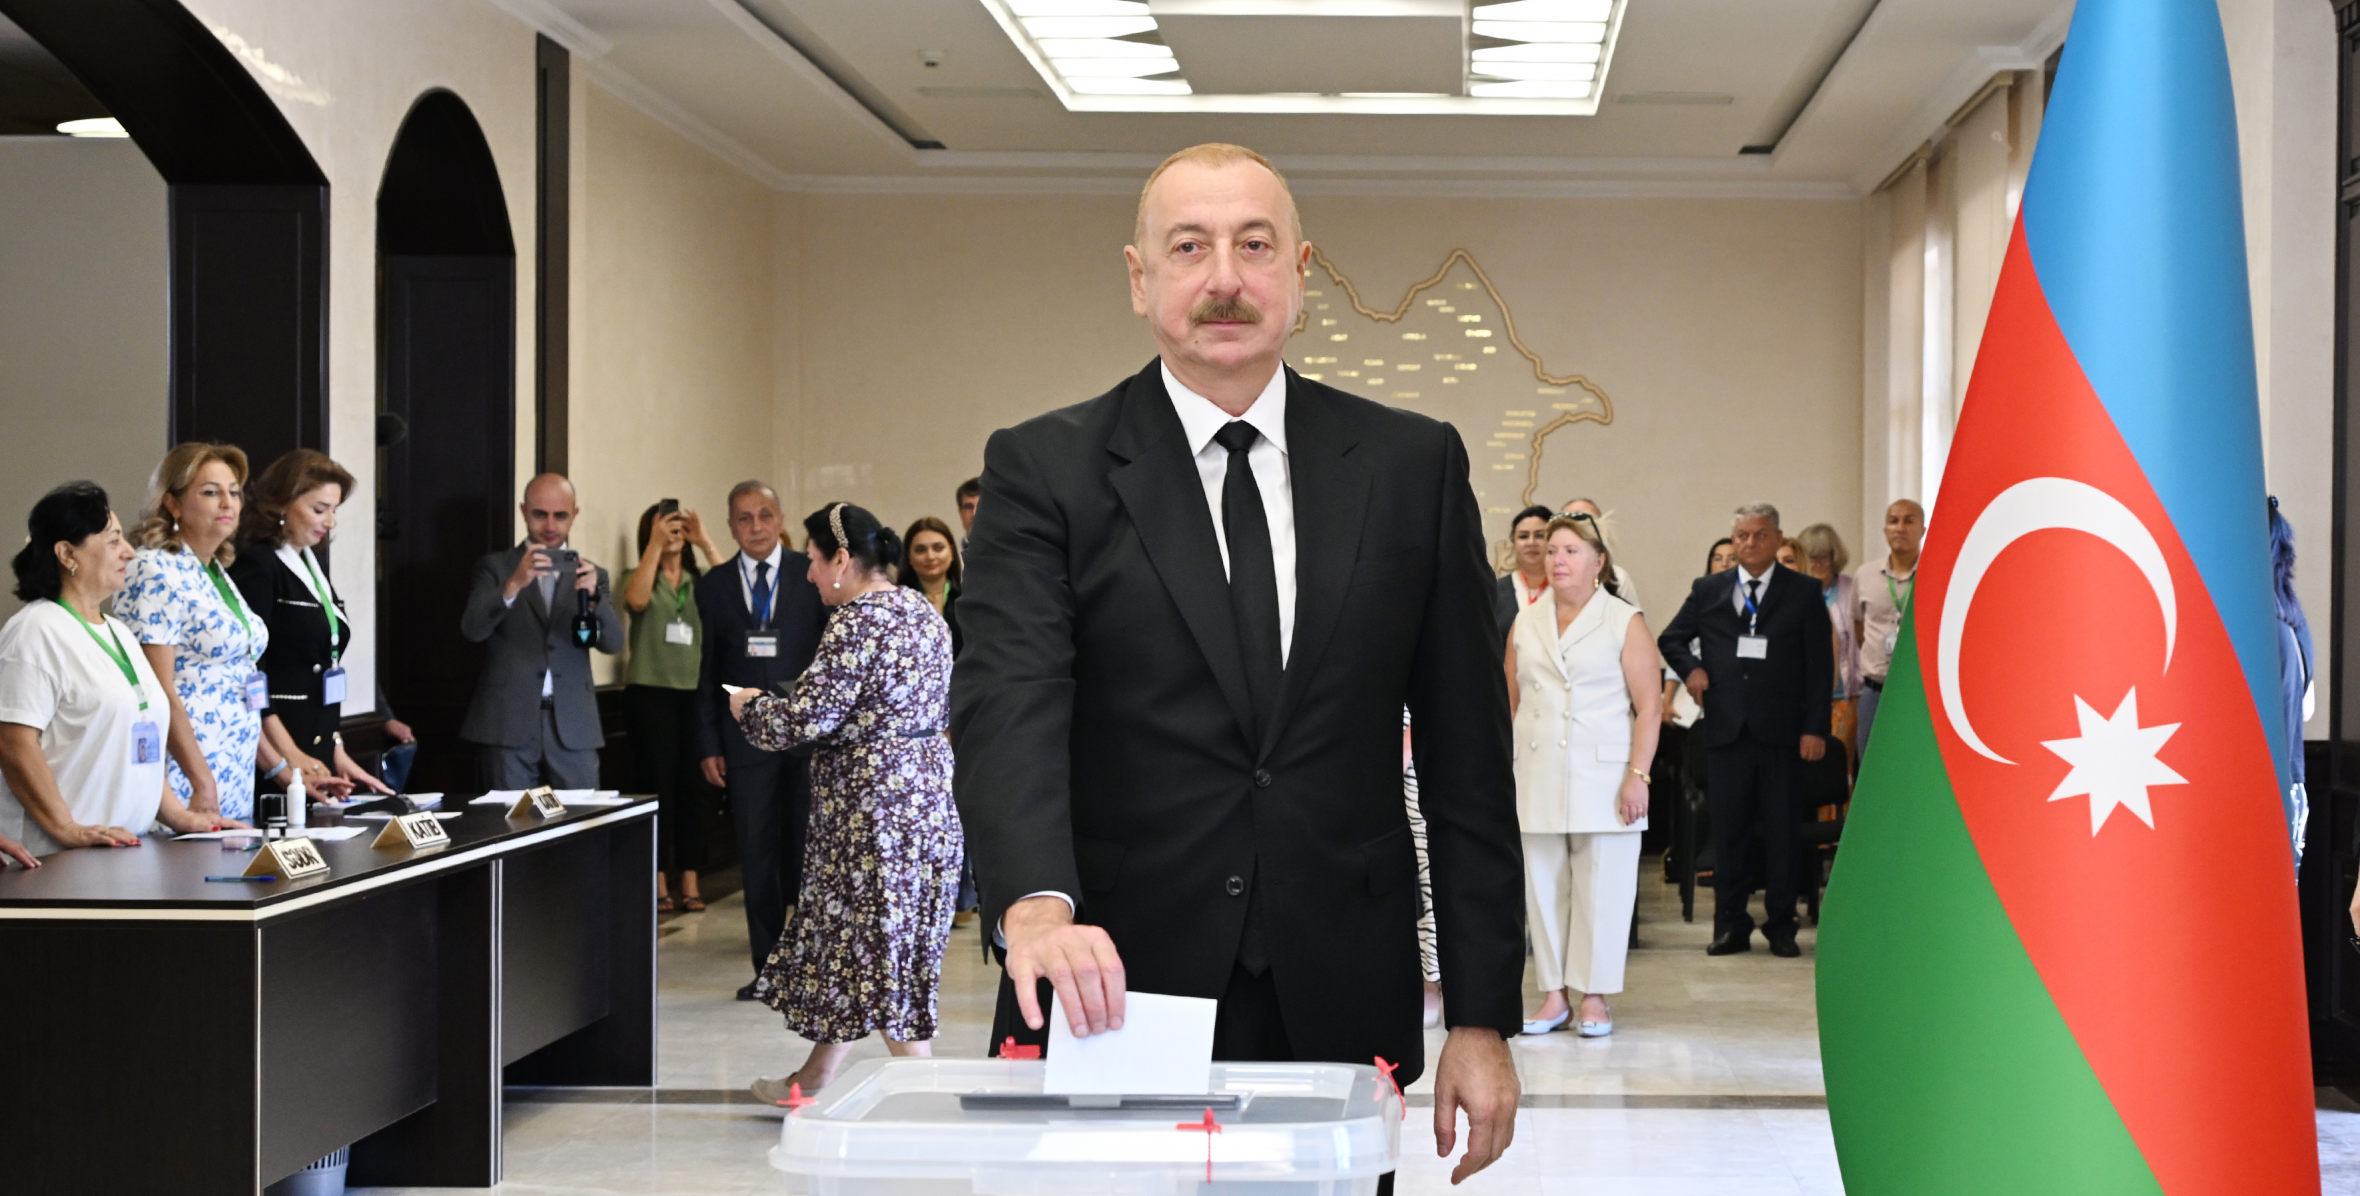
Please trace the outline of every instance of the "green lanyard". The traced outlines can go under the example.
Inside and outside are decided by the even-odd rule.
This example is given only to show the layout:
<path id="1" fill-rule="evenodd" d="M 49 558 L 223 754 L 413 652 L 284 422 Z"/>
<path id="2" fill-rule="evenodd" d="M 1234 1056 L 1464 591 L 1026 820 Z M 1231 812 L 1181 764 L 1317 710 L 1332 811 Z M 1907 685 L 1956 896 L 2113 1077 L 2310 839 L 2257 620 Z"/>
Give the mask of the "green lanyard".
<path id="1" fill-rule="evenodd" d="M 1906 618 L 1909 601 L 1914 601 L 1914 569 L 1908 580 L 1910 599 L 1904 600 L 1901 596 L 1889 571 L 1885 573 L 1884 578 L 1889 597 L 1897 612 L 1897 618 Z"/>
<path id="2" fill-rule="evenodd" d="M 67 610 L 77 624 L 88 634 L 95 644 L 117 664 L 123 675 L 139 697 L 139 709 L 144 712 L 148 709 L 148 702 L 144 694 L 144 688 L 116 634 L 112 625 L 108 625 L 108 638 L 102 641 L 90 624 L 69 606 L 53 598 L 54 603 Z"/>
<path id="3" fill-rule="evenodd" d="M 205 570 L 222 600 L 237 620 L 246 637 L 250 664 L 260 655 L 253 651 L 254 638 L 249 620 L 242 603 L 232 586 L 227 582 L 217 562 L 209 562 Z"/>
<path id="4" fill-rule="evenodd" d="M 336 609 L 333 595 L 321 578 L 313 564 L 311 555 L 305 551 L 299 551 L 297 555 L 303 560 L 314 594 L 318 598 L 329 627 L 329 643 L 333 664 L 340 664 L 340 651 L 336 646 L 341 626 Z"/>
<path id="5" fill-rule="evenodd" d="M 684 571 L 681 584 L 675 590 L 675 621 L 685 621 L 685 613 L 689 609 L 693 596 L 693 590 Z M 659 574 L 658 581 L 663 581 Z"/>

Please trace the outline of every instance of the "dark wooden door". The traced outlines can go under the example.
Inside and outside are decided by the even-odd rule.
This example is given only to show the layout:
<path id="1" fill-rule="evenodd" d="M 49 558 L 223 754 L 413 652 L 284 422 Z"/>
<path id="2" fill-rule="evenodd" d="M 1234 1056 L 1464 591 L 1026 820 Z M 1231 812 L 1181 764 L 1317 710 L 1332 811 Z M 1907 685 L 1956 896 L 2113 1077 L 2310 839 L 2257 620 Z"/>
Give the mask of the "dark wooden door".
<path id="1" fill-rule="evenodd" d="M 395 714 L 414 728 L 422 747 L 409 787 L 419 791 L 460 791 L 473 783 L 474 767 L 457 733 L 481 662 L 482 650 L 459 635 L 460 616 L 476 559 L 513 542 L 514 261 L 512 257 L 388 256 L 382 259 L 383 416 L 380 429 L 378 664 L 387 698 Z"/>
<path id="2" fill-rule="evenodd" d="M 2339 79 L 2337 286 L 2334 405 L 2333 591 L 2329 658 L 2322 670 L 2320 700 L 2330 703 L 2330 740 L 2306 762 L 2312 806 L 2299 889 L 2315 1072 L 2318 1082 L 2360 1092 L 2360 950 L 2353 945 L 2354 928 L 2346 911 L 2360 870 L 2360 718 L 2360 657 L 2348 646 L 2360 623 L 2360 557 L 2352 540 L 2360 530 L 2360 488 L 2354 487 L 2353 469 L 2360 464 L 2354 410 L 2353 349 L 2360 344 L 2360 281 L 2352 265 L 2360 231 L 2360 0 L 2337 0 Z"/>

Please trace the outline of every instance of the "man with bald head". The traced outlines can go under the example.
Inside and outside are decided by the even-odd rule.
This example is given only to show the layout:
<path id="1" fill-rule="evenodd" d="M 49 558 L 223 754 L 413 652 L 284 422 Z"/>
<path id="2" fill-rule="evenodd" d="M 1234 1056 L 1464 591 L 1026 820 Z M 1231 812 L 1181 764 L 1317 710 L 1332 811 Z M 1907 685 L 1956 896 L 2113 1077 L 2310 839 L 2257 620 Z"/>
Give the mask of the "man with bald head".
<path id="1" fill-rule="evenodd" d="M 1493 1162 L 1511 1138 L 1519 1085 L 1503 1036 L 1520 1029 L 1523 900 L 1507 709 L 1482 531 L 1463 444 L 1449 425 L 1350 395 L 1287 370 L 1280 353 L 1301 312 L 1310 248 L 1282 176 L 1258 153 L 1206 144 L 1173 155 L 1148 178 L 1127 260 L 1133 312 L 1145 321 L 1159 356 L 1104 395 L 992 435 L 959 613 L 968 636 L 951 685 L 958 795 L 987 925 L 1004 934 L 1006 975 L 991 1041 L 1045 1042 L 1049 990 L 1077 1036 L 1122 1027 L 1126 990 L 1219 999 L 1214 1057 L 1232 1061 L 1393 1061 L 1404 1085 L 1425 1069 L 1416 859 L 1401 793 L 1401 710 L 1414 714 L 1449 1033 L 1434 1073 L 1437 1146 L 1448 1155 L 1468 1117 L 1460 1179 Z"/>
<path id="2" fill-rule="evenodd" d="M 487 645 L 483 667 L 460 733 L 480 747 L 482 784 L 495 789 L 520 789 L 545 784 L 560 788 L 595 788 L 598 776 L 598 750 L 604 743 L 589 661 L 591 647 L 613 656 L 625 640 L 605 570 L 571 552 L 567 542 L 579 507 L 572 483 L 562 475 L 546 472 L 528 482 L 520 508 L 527 532 L 524 543 L 479 559 L 460 628 L 467 640 Z M 586 602 L 595 603 L 596 642 L 585 647 L 576 637 L 576 617 Z"/>

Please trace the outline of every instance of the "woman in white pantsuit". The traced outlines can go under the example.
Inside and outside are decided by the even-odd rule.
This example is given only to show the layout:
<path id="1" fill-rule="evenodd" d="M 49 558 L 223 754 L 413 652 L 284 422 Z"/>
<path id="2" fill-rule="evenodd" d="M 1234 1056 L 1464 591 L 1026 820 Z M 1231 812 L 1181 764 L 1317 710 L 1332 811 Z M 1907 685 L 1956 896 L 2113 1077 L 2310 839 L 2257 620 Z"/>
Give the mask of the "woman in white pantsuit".
<path id="1" fill-rule="evenodd" d="M 1574 1021 L 1585 1038 L 1610 1034 L 1613 1018 L 1604 997 L 1622 990 L 1629 929 L 1636 897 L 1639 846 L 1647 815 L 1649 772 L 1660 724 L 1660 666 L 1654 639 L 1638 609 L 1599 584 L 1613 573 L 1610 556 L 1592 521 L 1576 516 L 1556 518 L 1548 528 L 1547 565 L 1552 602 L 1528 605 L 1514 623 L 1505 663 L 1513 711 L 1519 816 L 1525 853 L 1530 938 L 1544 1003 L 1524 1024 L 1526 1034 L 1547 1033 Z M 1578 1018 L 1571 999 L 1579 992 Z"/>

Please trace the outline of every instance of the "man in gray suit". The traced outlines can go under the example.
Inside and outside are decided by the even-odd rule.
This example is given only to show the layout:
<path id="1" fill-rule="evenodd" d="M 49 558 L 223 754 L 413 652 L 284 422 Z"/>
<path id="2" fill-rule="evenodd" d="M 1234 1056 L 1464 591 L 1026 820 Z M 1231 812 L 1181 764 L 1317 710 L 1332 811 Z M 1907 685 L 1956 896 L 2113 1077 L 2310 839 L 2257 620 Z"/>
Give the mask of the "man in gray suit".
<path id="1" fill-rule="evenodd" d="M 596 649 L 613 656 L 622 649 L 624 634 L 605 570 L 576 556 L 570 586 L 557 583 L 557 561 L 571 552 L 567 542 L 578 508 L 574 487 L 564 476 L 548 472 L 529 481 L 521 508 L 528 534 L 525 543 L 478 560 L 460 631 L 469 641 L 487 644 L 487 656 L 460 735 L 482 747 L 483 781 L 493 788 L 518 789 L 546 783 L 559 788 L 593 788 L 598 778 L 598 750 L 603 744 L 587 647 L 578 642 L 575 625 L 584 601 L 595 603 Z"/>

